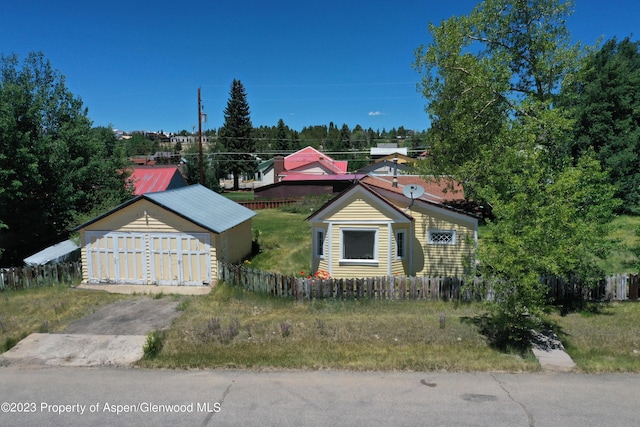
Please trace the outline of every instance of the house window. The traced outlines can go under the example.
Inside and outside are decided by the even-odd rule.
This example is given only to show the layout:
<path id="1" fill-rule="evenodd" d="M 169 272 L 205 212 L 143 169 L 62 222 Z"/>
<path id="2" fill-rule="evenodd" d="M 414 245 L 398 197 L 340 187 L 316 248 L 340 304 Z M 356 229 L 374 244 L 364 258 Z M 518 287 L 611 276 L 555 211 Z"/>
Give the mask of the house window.
<path id="1" fill-rule="evenodd" d="M 342 229 L 342 250 L 341 259 L 346 261 L 373 262 L 377 262 L 377 230 L 361 229 Z"/>
<path id="2" fill-rule="evenodd" d="M 396 231 L 395 235 L 396 243 L 396 259 L 403 259 L 405 256 L 406 251 L 405 247 L 405 243 L 406 239 L 405 238 L 406 234 L 404 230 L 400 231 Z"/>
<path id="3" fill-rule="evenodd" d="M 315 245 L 316 250 L 315 251 L 317 257 L 320 258 L 324 258 L 324 249 L 325 235 L 325 231 L 323 230 L 317 230 L 316 232 Z"/>
<path id="4" fill-rule="evenodd" d="M 429 244 L 446 245 L 455 245 L 456 241 L 456 234 L 455 230 L 429 230 L 428 241 Z"/>

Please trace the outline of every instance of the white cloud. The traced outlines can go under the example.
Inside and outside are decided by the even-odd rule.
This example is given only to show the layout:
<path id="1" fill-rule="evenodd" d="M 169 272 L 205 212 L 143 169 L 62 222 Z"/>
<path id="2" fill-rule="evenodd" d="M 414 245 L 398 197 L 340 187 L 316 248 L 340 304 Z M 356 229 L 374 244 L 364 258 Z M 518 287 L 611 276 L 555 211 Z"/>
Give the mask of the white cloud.
<path id="1" fill-rule="evenodd" d="M 372 111 L 367 114 L 370 116 L 378 116 L 383 115 L 385 114 L 379 111 Z"/>

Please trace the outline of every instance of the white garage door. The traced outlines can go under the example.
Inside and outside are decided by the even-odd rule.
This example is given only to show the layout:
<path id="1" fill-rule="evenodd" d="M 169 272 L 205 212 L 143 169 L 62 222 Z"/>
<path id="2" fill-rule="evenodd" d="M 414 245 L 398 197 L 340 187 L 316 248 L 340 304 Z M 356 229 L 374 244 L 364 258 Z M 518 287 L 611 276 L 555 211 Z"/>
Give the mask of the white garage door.
<path id="1" fill-rule="evenodd" d="M 87 264 L 89 283 L 117 283 L 175 285 L 199 285 L 211 283 L 210 239 L 207 233 L 150 233 L 100 232 L 88 231 L 86 234 Z"/>

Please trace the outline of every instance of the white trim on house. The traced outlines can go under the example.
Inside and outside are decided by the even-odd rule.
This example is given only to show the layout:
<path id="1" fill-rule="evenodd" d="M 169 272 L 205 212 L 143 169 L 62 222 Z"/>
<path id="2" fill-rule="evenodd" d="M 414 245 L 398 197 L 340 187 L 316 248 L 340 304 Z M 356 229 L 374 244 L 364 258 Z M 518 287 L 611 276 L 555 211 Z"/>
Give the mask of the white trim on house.
<path id="1" fill-rule="evenodd" d="M 379 265 L 379 228 L 357 227 L 340 228 L 340 239 L 339 243 L 340 253 L 340 259 L 339 261 L 340 265 Z M 345 232 L 366 232 L 370 233 L 373 232 L 373 253 L 371 254 L 371 258 L 345 258 Z"/>

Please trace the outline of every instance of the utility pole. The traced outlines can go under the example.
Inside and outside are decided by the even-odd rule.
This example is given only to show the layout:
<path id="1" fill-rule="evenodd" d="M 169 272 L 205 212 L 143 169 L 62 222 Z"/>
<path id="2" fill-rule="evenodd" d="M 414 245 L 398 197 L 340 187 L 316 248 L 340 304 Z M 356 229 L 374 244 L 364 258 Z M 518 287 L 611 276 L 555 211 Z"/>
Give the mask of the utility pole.
<path id="1" fill-rule="evenodd" d="M 204 180 L 203 159 L 203 146 L 202 123 L 202 119 L 201 96 L 201 90 L 199 86 L 198 91 L 198 118 L 199 140 L 199 162 L 200 184 L 204 186 Z"/>

